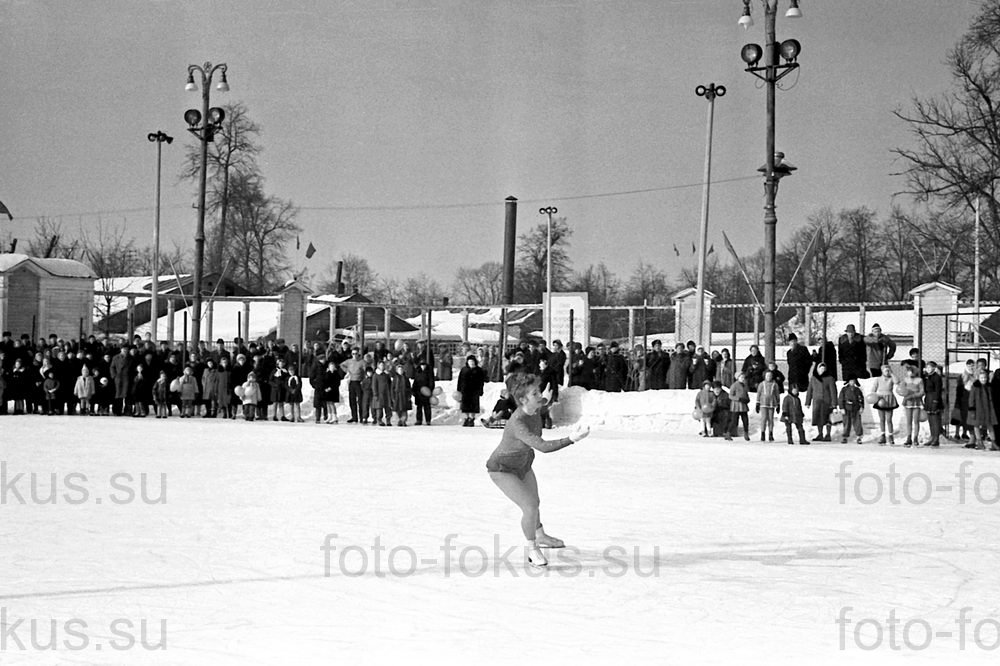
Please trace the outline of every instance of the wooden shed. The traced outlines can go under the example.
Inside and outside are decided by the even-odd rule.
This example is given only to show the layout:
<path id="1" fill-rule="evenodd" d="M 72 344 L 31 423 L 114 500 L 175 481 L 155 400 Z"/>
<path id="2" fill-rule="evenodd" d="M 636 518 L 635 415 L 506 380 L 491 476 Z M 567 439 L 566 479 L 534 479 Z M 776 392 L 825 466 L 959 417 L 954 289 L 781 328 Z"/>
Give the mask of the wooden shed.
<path id="1" fill-rule="evenodd" d="M 12 332 L 15 338 L 27 333 L 34 339 L 53 334 L 68 339 L 89 335 L 92 330 L 94 287 L 94 273 L 87 265 L 71 259 L 38 258 L 13 253 L 0 255 L 0 329 Z"/>

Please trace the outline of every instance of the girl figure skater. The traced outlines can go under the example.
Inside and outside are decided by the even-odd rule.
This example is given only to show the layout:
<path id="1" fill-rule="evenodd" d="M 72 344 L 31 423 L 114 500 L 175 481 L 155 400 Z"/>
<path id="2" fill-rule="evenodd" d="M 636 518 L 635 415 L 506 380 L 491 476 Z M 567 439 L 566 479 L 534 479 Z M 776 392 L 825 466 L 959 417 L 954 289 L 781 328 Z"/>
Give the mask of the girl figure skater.
<path id="1" fill-rule="evenodd" d="M 763 383 L 758 386 L 756 411 L 761 414 L 761 441 L 765 441 L 765 435 L 768 441 L 773 441 L 774 417 L 776 411 L 779 407 L 779 385 L 775 379 L 773 371 L 769 370 L 765 372 Z"/>
<path id="2" fill-rule="evenodd" d="M 908 365 L 904 366 L 906 374 L 897 387 L 897 392 L 902 399 L 902 403 L 906 430 L 906 438 L 904 442 L 904 447 L 919 446 L 920 415 L 922 410 L 924 393 L 923 380 L 920 374 L 920 369 L 918 365 Z"/>
<path id="3" fill-rule="evenodd" d="M 874 408 L 879 416 L 881 434 L 877 444 L 884 446 L 887 440 L 890 446 L 895 446 L 893 438 L 893 412 L 899 405 L 894 393 L 896 382 L 892 375 L 890 366 L 886 363 L 882 368 L 882 375 L 877 377 L 874 391 L 875 395 Z"/>
<path id="4" fill-rule="evenodd" d="M 518 406 L 506 424 L 500 444 L 489 457 L 486 466 L 492 480 L 510 500 L 522 510 L 521 527 L 527 543 L 527 561 L 530 566 L 538 568 L 547 566 L 547 560 L 538 548 L 542 547 L 559 548 L 564 546 L 563 542 L 545 533 L 540 519 L 537 481 L 532 466 L 535 449 L 546 453 L 558 450 L 581 440 L 589 434 L 589 428 L 577 428 L 570 436 L 555 440 L 542 440 L 542 422 L 540 412 L 544 402 L 539 392 L 537 376 L 516 372 L 507 379 L 508 390 Z"/>

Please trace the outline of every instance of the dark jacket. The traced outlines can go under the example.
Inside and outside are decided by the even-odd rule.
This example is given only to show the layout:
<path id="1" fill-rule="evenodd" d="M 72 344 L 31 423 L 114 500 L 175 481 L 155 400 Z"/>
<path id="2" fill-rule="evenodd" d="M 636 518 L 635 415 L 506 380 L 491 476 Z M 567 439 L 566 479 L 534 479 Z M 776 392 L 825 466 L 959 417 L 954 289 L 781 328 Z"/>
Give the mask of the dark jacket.
<path id="1" fill-rule="evenodd" d="M 868 378 L 867 354 L 864 336 L 856 333 L 851 336 L 845 333 L 838 339 L 838 353 L 842 372 L 842 376 L 845 381 L 852 377 L 860 379 Z"/>
<path id="2" fill-rule="evenodd" d="M 809 382 L 809 374 L 812 364 L 812 358 L 809 348 L 803 345 L 796 345 L 795 347 L 788 350 L 786 355 L 788 364 L 788 380 L 789 386 L 794 385 L 801 391 L 807 390 Z"/>

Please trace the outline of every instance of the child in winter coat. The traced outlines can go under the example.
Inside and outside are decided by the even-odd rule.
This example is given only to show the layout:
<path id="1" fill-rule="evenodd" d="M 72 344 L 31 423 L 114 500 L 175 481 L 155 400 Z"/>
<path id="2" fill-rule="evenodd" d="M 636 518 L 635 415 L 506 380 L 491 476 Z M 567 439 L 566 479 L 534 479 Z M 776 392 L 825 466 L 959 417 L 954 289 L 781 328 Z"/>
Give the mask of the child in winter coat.
<path id="1" fill-rule="evenodd" d="M 206 418 L 217 416 L 219 409 L 217 398 L 218 392 L 219 375 L 213 359 L 206 359 L 206 367 L 202 374 L 202 380 L 201 380 L 203 399 L 206 406 Z"/>
<path id="2" fill-rule="evenodd" d="M 794 425 L 798 432 L 800 445 L 810 445 L 806 439 L 803 424 L 804 414 L 801 401 L 798 394 L 798 387 L 792 383 L 789 387 L 789 391 L 782 401 L 782 414 L 781 419 L 786 425 L 786 429 L 787 443 L 790 445 L 794 444 L 792 432 L 792 426 Z"/>
<path id="3" fill-rule="evenodd" d="M 434 376 L 425 356 L 421 356 L 414 374 L 412 385 L 412 392 L 416 409 L 416 424 L 421 426 L 425 421 L 427 425 L 431 425 L 431 399 L 434 387 Z M 547 420 L 551 421 L 546 409 L 542 412 L 543 428 Z M 557 397 L 557 386 L 554 390 Z"/>
<path id="4" fill-rule="evenodd" d="M 408 412 L 412 408 L 411 397 L 411 388 L 410 381 L 405 372 L 404 364 L 398 363 L 395 366 L 395 374 L 392 380 L 391 391 L 391 402 L 392 408 L 397 417 L 397 426 L 407 426 Z"/>
<path id="5" fill-rule="evenodd" d="M 74 395 L 79 404 L 81 415 L 88 415 L 90 411 L 90 402 L 94 394 L 96 389 L 94 381 L 87 366 L 82 366 L 81 371 L 81 375 L 77 379 L 74 388 Z"/>
<path id="6" fill-rule="evenodd" d="M 826 364 L 821 362 L 816 367 L 810 378 L 805 403 L 806 407 L 812 406 L 812 424 L 817 427 L 817 435 L 813 441 L 831 441 L 831 432 L 830 413 L 837 404 L 836 382 L 826 371 Z"/>
<path id="7" fill-rule="evenodd" d="M 776 380 L 773 371 L 769 370 L 765 372 L 763 382 L 758 386 L 756 410 L 761 416 L 761 441 L 765 441 L 765 435 L 769 441 L 773 441 L 774 415 L 780 406 L 779 397 L 782 390 L 781 386 Z"/>
<path id="8" fill-rule="evenodd" d="M 254 372 L 248 372 L 247 379 L 239 388 L 243 390 L 238 394 L 242 401 L 244 419 L 251 422 L 255 420 L 257 410 L 257 406 L 260 399 L 260 388 Z"/>
<path id="9" fill-rule="evenodd" d="M 46 414 L 52 415 L 56 413 L 58 401 L 57 394 L 60 387 L 60 383 L 55 377 L 54 371 L 50 370 L 46 372 L 46 377 L 43 383 L 43 390 L 46 402 Z"/>
<path id="10" fill-rule="evenodd" d="M 702 428 L 701 436 L 708 437 L 712 434 L 711 429 L 713 413 L 716 405 L 716 396 L 713 390 L 713 382 L 710 380 L 705 380 L 701 388 L 696 396 L 694 408 L 700 412 Z"/>
<path id="11" fill-rule="evenodd" d="M 285 404 L 287 401 L 287 396 L 289 372 L 286 368 L 285 359 L 278 359 L 277 365 L 270 375 L 269 381 L 271 393 L 270 398 L 274 405 L 273 421 L 289 421 L 285 414 Z"/>
<path id="12" fill-rule="evenodd" d="M 724 436 L 727 441 L 731 441 L 730 428 L 730 411 L 731 401 L 729 395 L 723 388 L 721 382 L 717 381 L 713 385 L 713 392 L 715 396 L 715 408 L 713 412 L 711 421 L 713 430 L 713 437 Z"/>
<path id="13" fill-rule="evenodd" d="M 303 399 L 302 390 L 302 381 L 297 372 L 297 367 L 293 364 L 289 369 L 286 399 L 290 406 L 291 414 L 291 420 L 295 422 L 303 422 L 301 415 L 301 404 Z"/>
<path id="14" fill-rule="evenodd" d="M 325 423 L 330 424 L 335 424 L 339 423 L 337 411 L 337 405 L 340 401 L 340 395 L 339 390 L 343 374 L 338 364 L 334 361 L 330 361 L 327 365 L 327 369 L 323 374 L 322 383 L 322 401 L 326 408 L 328 416 Z"/>
<path id="15" fill-rule="evenodd" d="M 730 388 L 729 394 L 730 400 L 730 425 L 729 432 L 730 438 L 737 435 L 739 422 L 742 421 L 744 433 L 744 439 L 749 442 L 749 427 L 748 414 L 749 394 L 745 383 L 746 377 L 743 372 L 739 372 L 735 381 Z"/>
<path id="16" fill-rule="evenodd" d="M 843 413 L 843 427 L 841 443 L 846 443 L 852 432 L 856 432 L 857 437 L 856 444 L 862 444 L 863 433 L 861 417 L 864 404 L 864 395 L 859 385 L 858 379 L 851 375 L 840 392 L 838 404 Z"/>
<path id="17" fill-rule="evenodd" d="M 391 385 L 392 381 L 390 376 L 386 369 L 386 362 L 384 361 L 378 364 L 375 369 L 372 381 L 373 400 L 372 404 L 373 408 L 373 418 L 377 417 L 378 425 L 381 426 L 391 425 Z"/>
<path id="18" fill-rule="evenodd" d="M 190 418 L 194 416 L 194 406 L 198 391 L 198 385 L 197 380 L 194 376 L 191 364 L 184 367 L 182 376 L 180 378 L 180 396 L 182 408 L 181 418 Z"/>
<path id="19" fill-rule="evenodd" d="M 161 370 L 158 379 L 154 384 L 152 392 L 153 396 L 156 414 L 156 418 L 169 418 L 171 409 L 170 404 L 170 393 L 169 386 L 170 382 L 166 370 Z"/>
<path id="20" fill-rule="evenodd" d="M 377 419 L 373 403 L 373 386 L 374 368 L 370 366 L 366 366 L 364 376 L 361 382 L 361 423 L 367 424 L 370 416 L 373 426 Z"/>
<path id="21" fill-rule="evenodd" d="M 986 448 L 986 441 L 991 438 L 993 427 L 997 424 L 997 420 L 993 405 L 991 388 L 989 382 L 987 369 L 978 370 L 977 378 L 968 389 L 968 421 L 972 434 L 972 441 L 964 447 L 983 450 Z M 993 441 L 991 449 L 997 451 L 997 443 Z"/>

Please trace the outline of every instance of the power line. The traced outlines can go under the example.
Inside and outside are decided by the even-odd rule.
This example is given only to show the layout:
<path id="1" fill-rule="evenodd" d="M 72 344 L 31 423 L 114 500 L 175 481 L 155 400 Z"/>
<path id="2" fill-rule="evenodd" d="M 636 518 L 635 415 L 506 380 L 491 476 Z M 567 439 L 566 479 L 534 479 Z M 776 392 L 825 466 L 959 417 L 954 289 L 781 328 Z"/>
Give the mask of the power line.
<path id="1" fill-rule="evenodd" d="M 315 206 L 296 206 L 301 211 L 342 211 L 347 212 L 370 211 L 401 211 L 454 209 L 498 206 L 504 204 L 502 200 L 458 203 L 424 204 L 375 205 L 365 206 L 339 205 Z M 525 199 L 519 199 L 518 202 L 528 204 L 616 197 L 703 187 L 703 181 L 669 186 L 577 195 L 558 195 Z M 49 213 L 18 215 L 15 220 L 25 220 L 41 218 L 60 218 L 109 215 L 149 212 L 154 211 L 155 207 L 142 207 L 53 214 Z M 745 176 L 712 181 L 716 185 L 752 180 L 760 180 L 760 176 Z M 161 209 L 176 209 L 191 208 L 190 204 L 161 205 Z"/>

